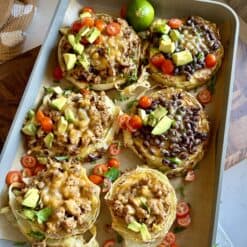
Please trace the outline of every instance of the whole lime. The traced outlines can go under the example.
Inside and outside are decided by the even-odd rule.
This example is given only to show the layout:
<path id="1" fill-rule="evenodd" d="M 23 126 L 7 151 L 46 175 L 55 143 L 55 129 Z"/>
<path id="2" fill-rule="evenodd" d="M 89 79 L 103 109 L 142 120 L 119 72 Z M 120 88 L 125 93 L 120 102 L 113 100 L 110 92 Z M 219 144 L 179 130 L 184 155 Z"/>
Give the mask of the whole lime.
<path id="1" fill-rule="evenodd" d="M 148 28 L 151 24 L 154 18 L 155 12 L 153 6 L 146 0 L 132 0 L 127 7 L 127 9 L 126 18 L 130 25 L 132 25 L 135 30 L 138 31 L 142 31 Z"/>

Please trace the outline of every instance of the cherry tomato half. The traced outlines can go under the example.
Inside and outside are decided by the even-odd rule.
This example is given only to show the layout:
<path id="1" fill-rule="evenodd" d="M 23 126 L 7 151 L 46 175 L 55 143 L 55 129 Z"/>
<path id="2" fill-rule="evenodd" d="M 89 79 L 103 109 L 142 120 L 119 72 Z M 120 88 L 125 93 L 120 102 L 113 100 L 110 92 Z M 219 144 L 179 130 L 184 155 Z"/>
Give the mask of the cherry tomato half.
<path id="1" fill-rule="evenodd" d="M 41 122 L 45 117 L 44 113 L 40 110 L 39 109 L 36 113 L 36 119 L 40 124 Z"/>
<path id="2" fill-rule="evenodd" d="M 168 59 L 165 59 L 162 64 L 161 67 L 161 69 L 164 75 L 165 74 L 172 75 L 175 67 L 172 61 Z"/>
<path id="3" fill-rule="evenodd" d="M 160 54 L 154 54 L 156 55 L 152 56 L 150 60 L 151 64 L 158 68 L 160 68 L 164 61 L 165 61 L 165 56 L 164 58 L 163 54 L 159 53 Z"/>
<path id="4" fill-rule="evenodd" d="M 108 24 L 106 28 L 106 31 L 109 36 L 114 36 L 120 33 L 121 27 L 121 25 L 120 24 L 116 22 L 111 22 L 113 23 Z"/>
<path id="5" fill-rule="evenodd" d="M 145 109 L 149 108 L 152 104 L 152 99 L 150 97 L 146 96 L 142 96 L 139 100 L 139 101 L 138 103 L 141 108 Z"/>
<path id="6" fill-rule="evenodd" d="M 181 218 L 177 218 L 177 224 L 182 227 L 186 228 L 187 227 L 191 224 L 191 218 L 189 214 L 187 214 L 187 215 Z"/>
<path id="7" fill-rule="evenodd" d="M 46 166 L 40 164 L 38 165 L 34 168 L 33 175 L 37 175 L 38 174 L 42 171 L 46 169 Z"/>
<path id="8" fill-rule="evenodd" d="M 122 129 L 126 129 L 127 128 L 126 123 L 129 121 L 130 117 L 128 114 L 123 114 L 119 116 L 118 119 L 118 123 L 120 128 Z"/>
<path id="9" fill-rule="evenodd" d="M 190 210 L 190 208 L 188 204 L 186 202 L 182 201 L 178 203 L 177 206 L 176 210 L 176 214 L 178 218 L 181 218 L 189 214 Z"/>
<path id="10" fill-rule="evenodd" d="M 115 143 L 113 144 L 111 144 L 109 148 L 109 151 L 110 155 L 114 156 L 120 154 L 121 150 L 119 144 Z"/>
<path id="11" fill-rule="evenodd" d="M 5 181 L 8 186 L 10 186 L 12 183 L 17 182 L 22 182 L 22 175 L 20 171 L 9 171 L 6 176 L 6 177 Z"/>
<path id="12" fill-rule="evenodd" d="M 33 175 L 33 170 L 29 168 L 24 168 L 22 171 L 22 176 L 25 177 L 32 177 Z"/>
<path id="13" fill-rule="evenodd" d="M 133 116 L 132 115 L 129 121 L 129 125 L 134 129 L 140 129 L 142 126 L 142 118 L 141 120 L 140 116 L 136 115 Z"/>
<path id="14" fill-rule="evenodd" d="M 188 182 L 193 182 L 195 179 L 195 174 L 194 170 L 189 170 L 191 171 L 188 171 L 185 177 L 185 181 Z"/>
<path id="15" fill-rule="evenodd" d="M 168 232 L 165 237 L 163 241 L 161 242 L 168 246 L 170 246 L 170 245 L 175 243 L 176 239 L 176 237 L 174 233 L 172 232 Z"/>
<path id="16" fill-rule="evenodd" d="M 108 170 L 108 166 L 105 164 L 99 164 L 95 166 L 93 170 L 93 174 L 103 176 L 105 172 L 109 171 Z"/>
<path id="17" fill-rule="evenodd" d="M 24 168 L 34 168 L 36 166 L 37 162 L 36 158 L 30 155 L 26 155 L 21 158 L 21 163 Z"/>
<path id="18" fill-rule="evenodd" d="M 215 66 L 217 62 L 216 57 L 214 54 L 208 54 L 205 59 L 206 66 L 207 68 L 211 68 Z"/>
<path id="19" fill-rule="evenodd" d="M 60 66 L 56 66 L 53 71 L 53 78 L 58 81 L 62 79 L 63 77 L 63 72 Z"/>
<path id="20" fill-rule="evenodd" d="M 92 174 L 94 175 L 89 175 L 89 177 L 88 177 L 90 181 L 91 181 L 95 184 L 98 185 L 102 183 L 103 181 L 103 177 L 98 175 L 96 175 Z"/>
<path id="21" fill-rule="evenodd" d="M 106 23 L 102 20 L 101 19 L 97 19 L 95 22 L 95 26 L 98 30 L 102 32 L 106 27 Z"/>
<path id="22" fill-rule="evenodd" d="M 111 158 L 110 160 L 109 158 L 108 165 L 110 167 L 119 168 L 120 167 L 120 163 L 119 160 L 115 159 L 116 158 Z"/>
<path id="23" fill-rule="evenodd" d="M 41 124 L 40 122 L 42 128 L 45 132 L 49 132 L 53 130 L 53 124 L 52 119 L 48 117 L 44 117 L 41 122 Z"/>
<path id="24" fill-rule="evenodd" d="M 200 91 L 197 96 L 198 101 L 202 104 L 205 105 L 211 102 L 212 100 L 212 96 L 211 92 L 207 89 L 204 89 Z"/>
<path id="25" fill-rule="evenodd" d="M 173 18 L 169 20 L 168 23 L 169 26 L 174 29 L 178 29 L 179 27 L 183 25 L 183 21 L 181 19 Z"/>
<path id="26" fill-rule="evenodd" d="M 115 246 L 115 240 L 111 239 L 112 240 L 106 240 L 103 245 L 103 247 L 111 247 Z"/>

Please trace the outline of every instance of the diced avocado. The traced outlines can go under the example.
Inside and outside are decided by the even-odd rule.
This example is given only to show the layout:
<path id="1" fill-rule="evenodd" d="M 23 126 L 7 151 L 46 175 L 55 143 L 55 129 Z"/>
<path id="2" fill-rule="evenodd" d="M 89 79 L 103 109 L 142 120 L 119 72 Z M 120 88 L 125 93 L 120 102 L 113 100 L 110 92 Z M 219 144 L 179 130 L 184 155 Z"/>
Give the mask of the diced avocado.
<path id="1" fill-rule="evenodd" d="M 32 110 L 29 110 L 27 116 L 29 120 L 32 120 L 35 115 L 35 114 L 34 110 L 30 109 Z"/>
<path id="2" fill-rule="evenodd" d="M 193 61 L 193 58 L 191 52 L 188 50 L 183 50 L 185 51 L 178 52 L 173 54 L 172 57 L 173 60 L 176 65 L 177 66 L 181 66 L 189 63 Z"/>
<path id="3" fill-rule="evenodd" d="M 177 30 L 172 30 L 169 32 L 170 38 L 171 36 L 172 41 L 176 42 L 176 41 L 180 40 L 181 36 L 180 32 Z"/>
<path id="4" fill-rule="evenodd" d="M 37 127 L 34 123 L 28 122 L 27 125 L 26 123 L 22 129 L 22 132 L 27 135 L 30 136 L 35 136 L 37 131 Z"/>
<path id="5" fill-rule="evenodd" d="M 69 42 L 72 47 L 76 44 L 75 39 L 75 35 L 71 34 L 70 33 L 67 37 L 67 38 Z"/>
<path id="6" fill-rule="evenodd" d="M 56 87 L 54 87 L 52 88 L 55 93 L 58 94 L 62 94 L 63 92 L 62 88 L 58 86 Z"/>
<path id="7" fill-rule="evenodd" d="M 24 198 L 22 202 L 22 205 L 29 208 L 34 208 L 36 207 L 39 200 L 39 193 L 38 189 L 34 188 L 32 188 L 28 190 L 24 196 Z"/>
<path id="8" fill-rule="evenodd" d="M 154 118 L 158 119 L 156 120 L 158 121 L 166 115 L 168 111 L 167 110 L 167 109 L 162 106 L 158 106 L 155 110 L 150 113 L 151 114 L 155 117 Z"/>
<path id="9" fill-rule="evenodd" d="M 28 209 L 24 209 L 23 212 L 23 214 L 25 217 L 26 218 L 29 220 L 34 221 L 35 219 L 35 212 L 32 210 Z"/>
<path id="10" fill-rule="evenodd" d="M 58 122 L 57 130 L 59 134 L 64 134 L 66 132 L 68 125 L 68 121 L 62 116 Z"/>
<path id="11" fill-rule="evenodd" d="M 148 118 L 148 120 L 147 124 L 151 126 L 152 127 L 153 127 L 157 124 L 157 120 L 151 113 Z"/>
<path id="12" fill-rule="evenodd" d="M 68 53 L 64 53 L 63 55 L 64 61 L 66 65 L 66 69 L 69 70 L 73 69 L 76 63 L 76 61 L 77 59 L 75 54 Z"/>
<path id="13" fill-rule="evenodd" d="M 148 121 L 148 115 L 145 111 L 144 109 L 140 109 L 139 107 L 138 112 L 138 113 L 141 118 L 144 125 L 146 125 Z"/>
<path id="14" fill-rule="evenodd" d="M 152 131 L 152 134 L 155 135 L 160 135 L 164 133 L 168 130 L 169 130 L 173 122 L 173 120 L 166 116 L 164 116 L 157 124 Z"/>
<path id="15" fill-rule="evenodd" d="M 82 54 L 79 58 L 78 60 L 80 64 L 84 67 L 84 69 L 88 71 L 90 66 L 90 63 L 86 55 L 84 54 Z"/>
<path id="16" fill-rule="evenodd" d="M 143 223 L 142 222 L 140 230 L 141 236 L 143 241 L 147 241 L 151 239 L 151 235 L 148 230 L 147 226 Z"/>
<path id="17" fill-rule="evenodd" d="M 161 40 L 168 41 L 170 42 L 171 40 L 172 39 L 168 36 L 170 35 L 164 34 L 161 36 Z"/>
<path id="18" fill-rule="evenodd" d="M 166 24 L 166 20 L 159 19 L 155 21 L 154 21 L 152 25 L 152 27 L 153 31 L 159 33 L 168 34 L 169 30 L 170 32 L 170 27 Z"/>
<path id="19" fill-rule="evenodd" d="M 50 133 L 44 137 L 44 141 L 45 145 L 47 148 L 51 148 L 52 146 L 52 142 L 53 144 L 54 137 L 53 133 Z"/>
<path id="20" fill-rule="evenodd" d="M 74 51 L 78 53 L 80 56 L 82 54 L 84 50 L 84 46 L 80 43 L 78 43 L 73 46 Z"/>
<path id="21" fill-rule="evenodd" d="M 169 39 L 165 40 L 161 39 L 160 41 L 159 50 L 165 53 L 173 53 L 175 51 L 176 47 L 175 43 L 170 40 L 172 39 L 167 40 Z"/>
<path id="22" fill-rule="evenodd" d="M 64 114 L 65 112 L 65 117 L 68 122 L 74 122 L 75 121 L 75 117 L 74 113 L 71 109 L 67 108 L 66 107 Z"/>
<path id="23" fill-rule="evenodd" d="M 91 14 L 88 12 L 84 12 L 80 14 L 80 19 L 82 19 L 86 17 L 91 17 Z"/>
<path id="24" fill-rule="evenodd" d="M 46 164 L 48 161 L 47 157 L 42 156 L 38 156 L 37 159 L 40 164 Z"/>
<path id="25" fill-rule="evenodd" d="M 60 111 L 61 111 L 65 104 L 66 104 L 67 100 L 67 98 L 66 98 L 62 96 L 62 97 L 57 98 L 51 101 L 51 103 L 50 103 L 52 107 Z"/>
<path id="26" fill-rule="evenodd" d="M 75 40 L 76 44 L 77 43 L 81 40 L 81 38 L 89 34 L 91 30 L 89 27 L 85 26 L 81 29 L 80 30 L 77 34 Z"/>
<path id="27" fill-rule="evenodd" d="M 90 32 L 87 36 L 87 41 L 91 44 L 100 36 L 101 32 L 95 27 L 93 28 L 92 28 Z"/>
<path id="28" fill-rule="evenodd" d="M 171 158 L 167 158 L 172 162 L 178 164 L 178 165 L 182 163 L 182 160 L 177 157 L 173 157 Z"/>
<path id="29" fill-rule="evenodd" d="M 140 232 L 141 226 L 141 224 L 136 221 L 133 221 L 129 224 L 128 224 L 127 228 L 134 232 Z"/>

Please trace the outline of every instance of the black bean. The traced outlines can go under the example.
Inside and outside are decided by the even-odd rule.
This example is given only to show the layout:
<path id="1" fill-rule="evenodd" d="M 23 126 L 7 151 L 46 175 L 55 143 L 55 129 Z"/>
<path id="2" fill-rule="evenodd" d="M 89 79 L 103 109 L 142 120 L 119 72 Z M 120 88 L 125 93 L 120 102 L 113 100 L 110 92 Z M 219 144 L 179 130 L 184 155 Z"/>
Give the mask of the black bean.
<path id="1" fill-rule="evenodd" d="M 188 157 L 188 153 L 184 152 L 182 152 L 179 154 L 179 158 L 182 159 L 186 159 Z"/>
<path id="2" fill-rule="evenodd" d="M 170 141 L 174 143 L 179 143 L 179 138 L 177 137 L 172 137 L 171 136 Z"/>
<path id="3" fill-rule="evenodd" d="M 133 136 L 136 137 L 140 136 L 140 131 L 137 131 L 133 133 Z"/>
<path id="4" fill-rule="evenodd" d="M 162 149 L 161 152 L 163 155 L 168 157 L 170 154 L 171 153 L 167 150 L 166 149 Z"/>
<path id="5" fill-rule="evenodd" d="M 179 146 L 177 143 L 173 143 L 169 146 L 170 150 L 172 150 L 180 147 Z"/>
<path id="6" fill-rule="evenodd" d="M 155 145 L 160 145 L 161 142 L 159 138 L 155 138 L 154 141 Z"/>
<path id="7" fill-rule="evenodd" d="M 153 156 L 155 153 L 155 149 L 151 147 L 150 146 L 149 151 Z"/>
<path id="8" fill-rule="evenodd" d="M 196 152 L 197 150 L 196 146 L 192 146 L 189 150 L 189 154 L 190 152 L 192 154 Z"/>
<path id="9" fill-rule="evenodd" d="M 162 161 L 163 164 L 166 165 L 172 164 L 170 163 L 172 162 L 168 159 L 164 158 Z"/>
<path id="10" fill-rule="evenodd" d="M 187 122 L 185 122 L 185 127 L 189 129 L 191 129 L 192 128 L 191 123 Z"/>
<path id="11" fill-rule="evenodd" d="M 193 131 L 190 129 L 189 128 L 186 132 L 187 136 L 192 136 L 193 135 Z"/>
<path id="12" fill-rule="evenodd" d="M 169 168 L 174 169 L 176 169 L 177 165 L 175 163 L 171 163 L 167 166 L 169 166 Z"/>
<path id="13" fill-rule="evenodd" d="M 207 140 L 208 136 L 208 134 L 206 133 L 201 133 L 201 138 L 203 141 Z"/>
<path id="14" fill-rule="evenodd" d="M 199 139 L 195 139 L 194 143 L 197 145 L 201 143 L 201 140 Z"/>
<path id="15" fill-rule="evenodd" d="M 162 148 L 165 146 L 165 142 L 163 141 L 162 140 L 159 146 Z"/>
<path id="16" fill-rule="evenodd" d="M 145 140 L 143 143 L 143 144 L 145 147 L 149 147 L 150 145 L 149 141 Z"/>

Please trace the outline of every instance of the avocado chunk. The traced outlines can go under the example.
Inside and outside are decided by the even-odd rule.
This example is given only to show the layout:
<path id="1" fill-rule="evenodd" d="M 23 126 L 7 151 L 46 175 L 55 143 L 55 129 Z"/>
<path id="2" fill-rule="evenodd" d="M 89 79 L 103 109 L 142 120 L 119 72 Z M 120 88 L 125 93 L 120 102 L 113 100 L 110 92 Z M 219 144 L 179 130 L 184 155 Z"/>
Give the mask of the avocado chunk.
<path id="1" fill-rule="evenodd" d="M 90 63 L 86 55 L 84 54 L 82 54 L 79 58 L 78 60 L 79 62 L 83 67 L 86 71 L 88 71 L 90 66 Z"/>
<path id="2" fill-rule="evenodd" d="M 156 118 L 151 114 L 150 114 L 148 118 L 148 120 L 147 124 L 152 127 L 154 127 L 157 123 L 158 122 Z"/>
<path id="3" fill-rule="evenodd" d="M 72 124 L 75 120 L 75 116 L 74 113 L 71 109 L 67 108 L 66 107 L 64 114 L 65 112 L 65 117 L 68 122 L 72 122 Z"/>
<path id="4" fill-rule="evenodd" d="M 34 208 L 36 207 L 39 200 L 39 193 L 38 189 L 34 188 L 29 189 L 26 193 L 25 192 L 24 198 L 22 202 L 22 205 L 29 208 Z"/>
<path id="5" fill-rule="evenodd" d="M 24 217 L 28 219 L 29 220 L 34 221 L 35 219 L 35 212 L 32 210 L 28 209 L 24 209 L 23 212 Z"/>
<path id="6" fill-rule="evenodd" d="M 72 47 L 76 44 L 75 39 L 75 35 L 71 34 L 70 33 L 67 37 L 67 38 L 69 42 Z"/>
<path id="7" fill-rule="evenodd" d="M 67 98 L 66 98 L 62 96 L 62 97 L 57 98 L 51 101 L 51 106 L 56 109 L 60 111 L 62 110 L 62 109 L 65 105 L 67 101 Z"/>
<path id="8" fill-rule="evenodd" d="M 22 129 L 22 132 L 27 135 L 30 136 L 35 136 L 37 131 L 37 127 L 34 123 L 28 122 L 27 125 L 26 123 Z"/>
<path id="9" fill-rule="evenodd" d="M 182 163 L 182 160 L 177 157 L 173 157 L 171 158 L 167 158 L 173 163 L 178 164 L 178 165 Z"/>
<path id="10" fill-rule="evenodd" d="M 176 47 L 174 42 L 172 42 L 170 38 L 168 39 L 161 39 L 160 41 L 159 50 L 165 53 L 172 53 L 174 52 Z"/>
<path id="11" fill-rule="evenodd" d="M 47 157 L 42 156 L 38 156 L 37 159 L 40 164 L 46 164 L 48 160 Z"/>
<path id="12" fill-rule="evenodd" d="M 68 125 L 68 121 L 62 116 L 58 122 L 57 130 L 59 134 L 64 134 L 66 132 Z"/>
<path id="13" fill-rule="evenodd" d="M 58 94 L 58 95 L 63 93 L 63 91 L 61 87 L 57 86 L 58 87 L 54 87 L 52 88 L 55 93 Z"/>
<path id="14" fill-rule="evenodd" d="M 30 109 L 32 110 L 29 110 L 27 115 L 29 120 L 32 120 L 34 118 L 35 114 L 34 110 Z"/>
<path id="15" fill-rule="evenodd" d="M 85 12 L 81 13 L 79 17 L 81 18 L 79 19 L 82 19 L 87 17 L 91 17 L 91 14 L 88 12 Z"/>
<path id="16" fill-rule="evenodd" d="M 76 61 L 77 59 L 75 54 L 68 53 L 64 53 L 63 56 L 67 71 L 68 70 L 69 70 L 73 69 L 76 63 Z"/>
<path id="17" fill-rule="evenodd" d="M 151 133 L 154 135 L 160 135 L 164 133 L 168 130 L 169 130 L 173 122 L 173 120 L 166 116 L 164 116 L 157 124 L 154 128 Z"/>
<path id="18" fill-rule="evenodd" d="M 92 28 L 90 32 L 87 36 L 87 41 L 91 44 L 100 36 L 101 32 L 95 27 L 93 28 Z"/>
<path id="19" fill-rule="evenodd" d="M 75 39 L 75 43 L 78 43 L 81 39 L 83 37 L 89 34 L 91 30 L 89 27 L 85 26 L 81 29 L 80 30 L 77 34 Z"/>
<path id="20" fill-rule="evenodd" d="M 154 118 L 158 119 L 156 120 L 158 121 L 166 115 L 168 111 L 167 110 L 167 109 L 162 106 L 158 106 L 155 110 L 150 113 L 151 114 L 155 117 Z"/>
<path id="21" fill-rule="evenodd" d="M 159 19 L 155 21 L 154 21 L 152 25 L 152 28 L 153 32 L 161 33 L 164 34 L 168 34 L 170 30 L 170 27 L 166 24 L 166 20 Z"/>
<path id="22" fill-rule="evenodd" d="M 180 40 L 181 36 L 180 32 L 177 30 L 171 30 L 169 34 L 172 40 L 172 41 L 176 42 L 176 41 Z"/>
<path id="23" fill-rule="evenodd" d="M 68 40 L 71 45 L 73 48 L 73 50 L 79 54 L 82 54 L 83 50 L 84 52 L 84 47 L 81 43 L 77 42 L 79 43 L 76 42 L 76 38 L 73 34 L 69 34 L 68 36 Z"/>
<path id="24" fill-rule="evenodd" d="M 191 52 L 188 50 L 183 50 L 185 51 L 178 52 L 173 54 L 172 57 L 173 60 L 176 65 L 176 66 L 180 66 L 185 65 L 193 61 L 193 58 Z"/>
<path id="25" fill-rule="evenodd" d="M 127 228 L 132 231 L 135 232 L 140 232 L 141 226 L 141 224 L 136 221 L 133 221 L 129 224 L 128 224 Z"/>
<path id="26" fill-rule="evenodd" d="M 44 137 L 44 141 L 45 145 L 47 148 L 51 148 L 52 146 L 52 142 L 53 144 L 54 137 L 53 133 L 50 133 Z"/>
<path id="27" fill-rule="evenodd" d="M 147 226 L 143 223 L 142 222 L 140 230 L 141 236 L 143 241 L 147 241 L 151 239 L 151 235 L 148 230 Z"/>
<path id="28" fill-rule="evenodd" d="M 138 109 L 138 113 L 141 118 L 144 125 L 146 125 L 148 121 L 148 114 L 146 113 L 144 109 Z"/>

